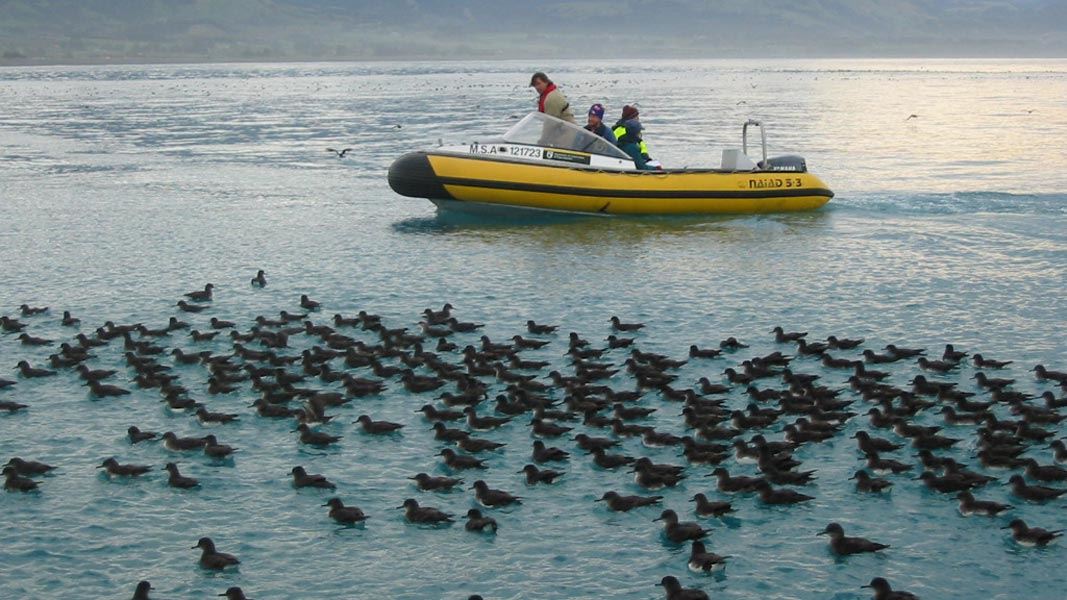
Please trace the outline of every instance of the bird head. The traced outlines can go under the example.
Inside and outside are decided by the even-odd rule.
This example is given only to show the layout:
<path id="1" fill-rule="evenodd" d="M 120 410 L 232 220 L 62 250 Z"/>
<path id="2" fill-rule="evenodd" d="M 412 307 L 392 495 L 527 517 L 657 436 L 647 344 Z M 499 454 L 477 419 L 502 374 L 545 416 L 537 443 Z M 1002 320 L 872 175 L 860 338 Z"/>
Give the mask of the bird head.
<path id="1" fill-rule="evenodd" d="M 190 549 L 195 549 L 199 548 L 210 552 L 214 552 L 215 548 L 214 544 L 212 539 L 208 537 L 203 537 L 198 540 L 196 545 Z"/>
<path id="2" fill-rule="evenodd" d="M 661 579 L 661 581 L 655 585 L 663 587 L 667 590 L 669 594 L 676 590 L 680 589 L 681 585 L 677 578 L 673 576 L 666 576 Z"/>
<path id="3" fill-rule="evenodd" d="M 843 528 L 837 522 L 832 522 L 827 525 L 824 529 L 816 535 L 824 535 L 839 536 L 844 535 Z"/>

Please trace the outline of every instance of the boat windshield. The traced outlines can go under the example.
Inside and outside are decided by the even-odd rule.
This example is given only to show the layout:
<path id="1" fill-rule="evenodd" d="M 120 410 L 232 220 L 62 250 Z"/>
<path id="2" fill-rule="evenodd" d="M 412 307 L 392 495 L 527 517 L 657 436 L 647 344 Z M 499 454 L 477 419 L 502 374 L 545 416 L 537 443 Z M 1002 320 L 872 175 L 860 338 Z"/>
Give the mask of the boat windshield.
<path id="1" fill-rule="evenodd" d="M 629 156 L 607 140 L 578 126 L 539 112 L 535 112 L 527 115 L 504 134 L 503 141 L 516 144 L 533 145 L 564 150 L 569 150 L 630 160 Z"/>

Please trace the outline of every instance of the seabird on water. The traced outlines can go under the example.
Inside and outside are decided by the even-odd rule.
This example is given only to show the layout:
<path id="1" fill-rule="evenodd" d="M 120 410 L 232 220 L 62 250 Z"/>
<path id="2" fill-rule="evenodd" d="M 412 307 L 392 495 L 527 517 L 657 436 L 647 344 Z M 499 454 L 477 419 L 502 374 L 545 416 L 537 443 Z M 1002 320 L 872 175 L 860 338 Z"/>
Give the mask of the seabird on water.
<path id="1" fill-rule="evenodd" d="M 889 545 L 878 543 L 864 538 L 856 537 L 847 537 L 841 525 L 837 523 L 829 523 L 826 528 L 817 535 L 830 535 L 830 546 L 833 552 L 840 556 L 862 553 L 870 553 L 877 552 L 884 549 L 889 548 Z"/>
<path id="2" fill-rule="evenodd" d="M 361 509 L 355 506 L 345 506 L 342 500 L 338 496 L 330 499 L 321 506 L 330 507 L 329 516 L 337 522 L 344 525 L 352 525 L 363 521 L 368 518 Z"/>
<path id="3" fill-rule="evenodd" d="M 238 565 L 241 561 L 234 555 L 217 551 L 214 543 L 212 539 L 208 537 L 202 537 L 192 549 L 201 549 L 202 553 L 199 562 L 201 567 L 212 570 L 222 570 L 228 567 Z"/>
<path id="4" fill-rule="evenodd" d="M 664 588 L 667 600 L 709 600 L 709 596 L 701 590 L 693 588 L 683 588 L 678 579 L 672 576 L 664 576 L 657 585 Z"/>

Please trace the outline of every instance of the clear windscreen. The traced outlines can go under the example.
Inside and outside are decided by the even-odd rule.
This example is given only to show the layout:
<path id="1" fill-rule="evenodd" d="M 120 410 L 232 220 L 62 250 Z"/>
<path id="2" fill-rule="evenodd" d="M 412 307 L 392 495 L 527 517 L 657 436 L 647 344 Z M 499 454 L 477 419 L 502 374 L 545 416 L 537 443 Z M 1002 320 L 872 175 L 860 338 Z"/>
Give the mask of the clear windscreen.
<path id="1" fill-rule="evenodd" d="M 543 113 L 536 112 L 529 114 L 513 126 L 502 138 L 504 142 L 540 146 L 564 150 L 569 150 L 629 160 L 629 156 L 603 138 L 582 128 Z"/>

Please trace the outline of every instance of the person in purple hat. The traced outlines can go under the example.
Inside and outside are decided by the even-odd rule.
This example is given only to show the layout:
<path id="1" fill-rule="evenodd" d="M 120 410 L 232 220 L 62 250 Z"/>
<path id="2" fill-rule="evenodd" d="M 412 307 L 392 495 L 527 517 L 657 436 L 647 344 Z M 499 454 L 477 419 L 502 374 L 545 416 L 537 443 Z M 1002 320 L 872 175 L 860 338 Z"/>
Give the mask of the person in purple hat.
<path id="1" fill-rule="evenodd" d="M 587 122 L 585 129 L 603 138 L 614 145 L 618 142 L 611 129 L 603 121 L 605 110 L 602 104 L 596 103 L 591 106 L 588 112 Z"/>

